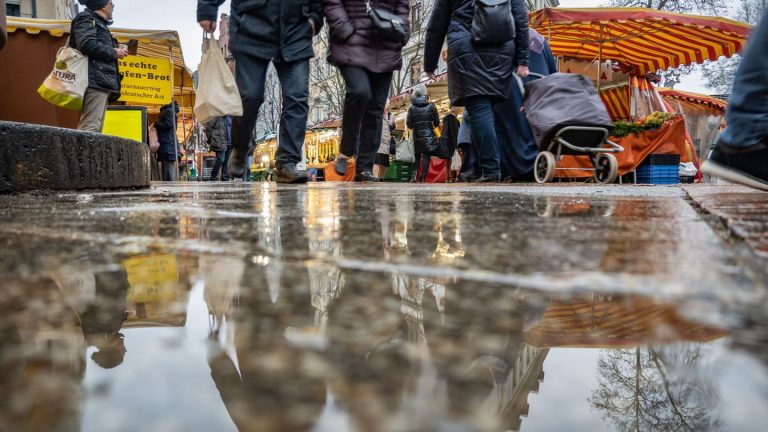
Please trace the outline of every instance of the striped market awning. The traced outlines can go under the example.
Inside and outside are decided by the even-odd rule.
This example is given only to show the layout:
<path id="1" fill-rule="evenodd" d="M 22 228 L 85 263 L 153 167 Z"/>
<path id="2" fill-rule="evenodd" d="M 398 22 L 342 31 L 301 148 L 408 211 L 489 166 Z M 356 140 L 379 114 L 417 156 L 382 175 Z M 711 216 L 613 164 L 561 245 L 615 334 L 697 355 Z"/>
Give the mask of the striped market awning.
<path id="1" fill-rule="evenodd" d="M 591 61 L 601 59 L 615 61 L 626 71 L 636 75 L 640 75 L 708 60 L 716 60 L 722 56 L 730 57 L 742 50 L 753 27 L 747 24 L 723 18 L 679 14 L 643 8 L 592 8 L 576 9 L 544 8 L 530 14 L 530 25 L 548 39 L 554 55 Z"/>

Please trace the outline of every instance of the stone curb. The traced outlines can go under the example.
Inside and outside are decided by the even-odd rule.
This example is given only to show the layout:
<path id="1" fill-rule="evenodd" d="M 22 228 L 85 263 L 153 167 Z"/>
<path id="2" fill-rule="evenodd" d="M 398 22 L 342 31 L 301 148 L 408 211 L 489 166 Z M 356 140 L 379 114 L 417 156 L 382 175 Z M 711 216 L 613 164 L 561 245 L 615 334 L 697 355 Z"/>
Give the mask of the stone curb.
<path id="1" fill-rule="evenodd" d="M 147 146 L 136 141 L 93 133 L 38 125 L 0 121 L 0 193 L 21 192 L 39 190 L 116 189 L 123 188 L 146 188 L 150 186 L 150 153 Z"/>

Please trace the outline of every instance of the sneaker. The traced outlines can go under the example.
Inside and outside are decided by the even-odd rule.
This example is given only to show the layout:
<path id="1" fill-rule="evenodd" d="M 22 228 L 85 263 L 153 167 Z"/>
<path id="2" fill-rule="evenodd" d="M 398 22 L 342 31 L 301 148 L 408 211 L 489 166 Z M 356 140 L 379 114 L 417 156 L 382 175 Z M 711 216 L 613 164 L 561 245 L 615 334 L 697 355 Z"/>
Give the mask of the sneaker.
<path id="1" fill-rule="evenodd" d="M 344 157 L 338 157 L 335 161 L 334 166 L 335 172 L 340 176 L 345 176 L 346 174 L 348 162 L 348 158 Z"/>
<path id="2" fill-rule="evenodd" d="M 305 183 L 308 181 L 308 177 L 306 171 L 298 170 L 295 165 L 285 165 L 275 170 L 276 174 L 276 182 L 281 183 L 296 184 Z"/>
<path id="3" fill-rule="evenodd" d="M 746 185 L 761 190 L 768 191 L 768 149 L 763 149 L 739 153 L 725 153 L 722 148 L 723 145 L 719 143 L 713 151 L 709 159 L 703 163 L 701 167 L 702 173 L 727 180 L 731 182 Z"/>
<path id="4" fill-rule="evenodd" d="M 358 182 L 379 182 L 380 180 L 379 178 L 375 176 L 369 171 L 362 171 L 364 172 L 356 173 L 355 177 L 355 181 Z"/>

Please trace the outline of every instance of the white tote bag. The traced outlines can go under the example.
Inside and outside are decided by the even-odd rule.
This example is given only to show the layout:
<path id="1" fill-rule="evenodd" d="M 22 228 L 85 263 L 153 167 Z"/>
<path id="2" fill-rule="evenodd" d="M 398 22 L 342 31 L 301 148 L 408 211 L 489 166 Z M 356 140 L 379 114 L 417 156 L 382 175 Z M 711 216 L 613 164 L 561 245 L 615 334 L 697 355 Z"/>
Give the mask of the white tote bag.
<path id="1" fill-rule="evenodd" d="M 235 116 L 242 116 L 243 112 L 242 103 L 235 79 L 230 69 L 227 65 L 222 52 L 219 48 L 216 40 L 212 37 L 206 40 L 208 46 L 202 57 L 201 63 L 199 67 L 199 79 L 194 110 L 198 122 L 204 123 L 214 118 L 228 115 Z"/>
<path id="2" fill-rule="evenodd" d="M 78 111 L 82 110 L 84 95 L 88 86 L 88 58 L 77 50 L 68 46 L 59 49 L 53 71 L 48 76 L 38 90 L 42 98 L 55 105 L 64 108 Z"/>
<path id="3" fill-rule="evenodd" d="M 395 160 L 400 162 L 413 163 L 415 162 L 414 146 L 412 134 L 410 134 L 407 138 L 403 138 L 396 146 L 396 153 Z"/>

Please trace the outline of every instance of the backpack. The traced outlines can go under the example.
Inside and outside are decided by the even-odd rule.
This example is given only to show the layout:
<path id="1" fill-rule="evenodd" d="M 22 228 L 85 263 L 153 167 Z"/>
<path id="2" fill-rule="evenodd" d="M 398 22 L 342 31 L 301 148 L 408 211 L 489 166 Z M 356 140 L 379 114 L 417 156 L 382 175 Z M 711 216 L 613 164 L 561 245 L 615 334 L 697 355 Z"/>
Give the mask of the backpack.
<path id="1" fill-rule="evenodd" d="M 474 13 L 471 30 L 473 42 L 478 44 L 491 45 L 496 45 L 504 43 L 514 39 L 516 30 L 512 10 L 511 0 L 474 0 Z"/>

